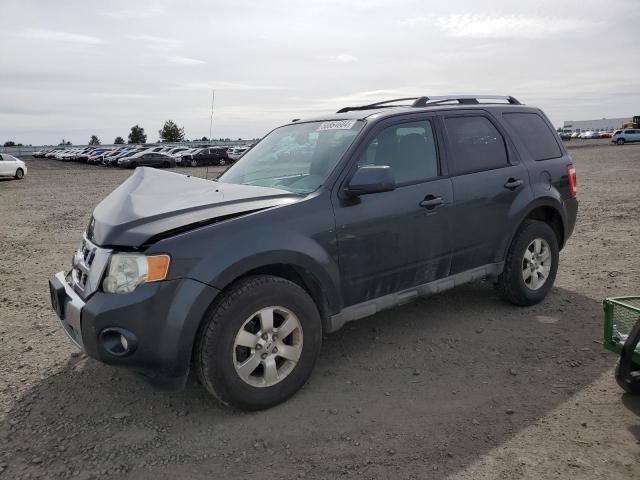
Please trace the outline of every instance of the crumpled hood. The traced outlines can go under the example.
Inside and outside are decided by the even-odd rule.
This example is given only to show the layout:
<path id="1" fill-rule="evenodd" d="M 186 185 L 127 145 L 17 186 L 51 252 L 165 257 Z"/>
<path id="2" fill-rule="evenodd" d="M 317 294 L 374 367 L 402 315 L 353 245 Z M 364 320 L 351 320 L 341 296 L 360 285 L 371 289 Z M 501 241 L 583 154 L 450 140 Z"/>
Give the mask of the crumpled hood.
<path id="1" fill-rule="evenodd" d="M 243 185 L 227 184 L 150 168 L 138 167 L 130 177 L 106 197 L 95 209 L 88 233 L 93 242 L 101 246 L 119 246 L 138 247 L 148 241 L 152 237 L 173 231 L 181 231 L 223 218 L 230 218 L 254 211 L 291 203 L 298 201 L 300 197 L 279 189 Z"/>

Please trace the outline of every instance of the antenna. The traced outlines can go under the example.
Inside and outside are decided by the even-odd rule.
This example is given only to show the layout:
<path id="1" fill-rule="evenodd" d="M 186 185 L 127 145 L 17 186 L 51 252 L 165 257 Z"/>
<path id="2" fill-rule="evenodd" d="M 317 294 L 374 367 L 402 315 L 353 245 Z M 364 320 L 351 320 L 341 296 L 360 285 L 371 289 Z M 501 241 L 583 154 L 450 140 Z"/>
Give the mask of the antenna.
<path id="1" fill-rule="evenodd" d="M 212 90 L 211 110 L 210 120 L 209 137 L 209 142 L 213 141 L 212 140 L 212 128 L 213 120 L 214 108 L 215 90 Z"/>
<path id="2" fill-rule="evenodd" d="M 213 123 L 214 107 L 215 91 L 216 90 L 212 89 L 211 110 L 210 118 L 209 139 L 209 145 L 212 145 L 212 125 Z M 205 179 L 208 179 L 208 163 L 205 172 Z"/>

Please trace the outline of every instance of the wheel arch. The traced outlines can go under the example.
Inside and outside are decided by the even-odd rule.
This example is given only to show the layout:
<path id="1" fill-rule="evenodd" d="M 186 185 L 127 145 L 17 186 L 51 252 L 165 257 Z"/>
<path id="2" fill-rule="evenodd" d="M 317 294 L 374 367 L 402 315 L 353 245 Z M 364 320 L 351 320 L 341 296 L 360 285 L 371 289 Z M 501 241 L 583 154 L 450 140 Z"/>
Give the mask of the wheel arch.
<path id="1" fill-rule="evenodd" d="M 531 203 L 517 222 L 508 239 L 501 251 L 501 258 L 497 260 L 504 260 L 516 234 L 525 220 L 537 220 L 547 223 L 555 233 L 558 244 L 560 250 L 564 247 L 566 236 L 565 220 L 562 211 L 562 206 L 556 199 L 550 198 L 543 198 Z"/>
<path id="2" fill-rule="evenodd" d="M 254 275 L 270 275 L 286 279 L 296 284 L 306 291 L 317 306 L 325 332 L 328 325 L 328 318 L 341 309 L 341 302 L 339 294 L 339 289 L 324 266 L 318 264 L 314 259 L 296 252 L 271 252 L 270 254 L 258 256 L 243 260 L 230 266 L 218 274 L 212 284 L 222 292 L 239 280 Z"/>

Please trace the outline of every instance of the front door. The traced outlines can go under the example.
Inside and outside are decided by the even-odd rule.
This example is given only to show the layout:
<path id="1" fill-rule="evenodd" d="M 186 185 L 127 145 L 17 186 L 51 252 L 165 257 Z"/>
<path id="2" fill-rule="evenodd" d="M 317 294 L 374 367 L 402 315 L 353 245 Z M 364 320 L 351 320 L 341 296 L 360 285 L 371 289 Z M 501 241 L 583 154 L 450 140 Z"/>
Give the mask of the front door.
<path id="1" fill-rule="evenodd" d="M 354 199 L 335 197 L 334 203 L 344 304 L 348 306 L 410 288 L 448 275 L 450 266 L 448 243 L 450 224 L 449 211 L 452 200 L 452 189 L 450 180 L 441 176 L 435 124 L 432 117 L 423 117 L 419 120 L 401 123 L 396 119 L 381 126 L 369 136 L 358 153 L 358 165 L 386 165 L 392 167 L 397 187 L 394 191 L 364 195 Z"/>

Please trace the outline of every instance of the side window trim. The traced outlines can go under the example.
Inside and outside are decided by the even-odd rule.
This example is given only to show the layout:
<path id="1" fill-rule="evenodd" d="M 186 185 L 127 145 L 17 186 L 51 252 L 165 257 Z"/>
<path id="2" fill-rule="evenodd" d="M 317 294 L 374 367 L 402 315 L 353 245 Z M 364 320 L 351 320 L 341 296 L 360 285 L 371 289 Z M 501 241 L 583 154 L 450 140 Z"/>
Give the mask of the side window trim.
<path id="1" fill-rule="evenodd" d="M 442 124 L 443 133 L 447 147 L 447 157 L 449 164 L 449 176 L 454 177 L 488 171 L 496 170 L 513 166 L 519 163 L 513 152 L 513 147 L 510 146 L 509 139 L 501 125 L 487 113 L 483 111 L 467 111 L 458 113 L 447 112 L 442 115 Z M 446 122 L 447 118 L 459 118 L 462 117 L 482 117 L 489 121 L 500 135 L 502 139 L 503 146 L 506 154 L 507 164 L 490 168 L 483 168 L 461 172 L 456 172 L 456 161 L 453 155 L 453 150 L 450 137 L 447 131 Z"/>

